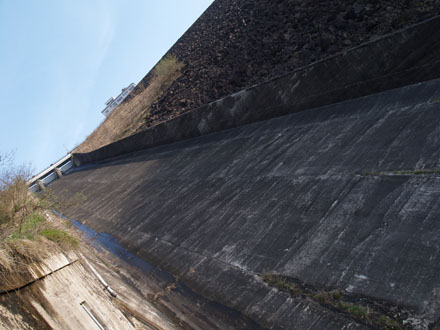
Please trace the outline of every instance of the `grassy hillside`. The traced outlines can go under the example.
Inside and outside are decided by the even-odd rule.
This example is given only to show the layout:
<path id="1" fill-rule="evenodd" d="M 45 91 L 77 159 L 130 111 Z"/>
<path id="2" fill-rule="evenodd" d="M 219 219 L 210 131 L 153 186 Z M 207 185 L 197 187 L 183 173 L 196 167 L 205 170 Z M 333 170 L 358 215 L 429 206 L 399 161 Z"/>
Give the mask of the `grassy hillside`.
<path id="1" fill-rule="evenodd" d="M 183 64 L 174 55 L 167 55 L 157 64 L 153 70 L 153 75 L 147 87 L 122 103 L 87 137 L 85 141 L 76 148 L 74 152 L 88 152 L 132 134 L 139 130 L 142 125 L 144 118 L 149 116 L 151 104 L 155 102 L 181 74 Z"/>

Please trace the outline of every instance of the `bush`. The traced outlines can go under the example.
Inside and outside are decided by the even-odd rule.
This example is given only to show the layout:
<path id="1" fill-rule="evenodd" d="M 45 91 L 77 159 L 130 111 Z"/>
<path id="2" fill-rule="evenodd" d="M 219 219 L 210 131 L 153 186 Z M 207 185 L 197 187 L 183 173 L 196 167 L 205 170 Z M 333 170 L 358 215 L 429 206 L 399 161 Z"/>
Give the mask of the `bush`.
<path id="1" fill-rule="evenodd" d="M 3 224 L 7 223 L 11 221 L 11 214 L 8 208 L 0 201 L 0 225 Z"/>
<path id="2" fill-rule="evenodd" d="M 368 311 L 363 307 L 359 305 L 349 305 L 347 309 L 348 312 L 354 316 L 360 318 L 366 318 L 368 314 Z"/>
<path id="3" fill-rule="evenodd" d="M 383 311 L 375 311 L 374 306 L 372 310 L 370 305 L 365 306 L 361 305 L 357 305 L 350 302 L 345 301 L 347 297 L 342 290 L 338 289 L 327 291 L 317 291 L 317 289 L 313 288 L 300 287 L 291 280 L 286 277 L 269 273 L 264 273 L 261 277 L 265 283 L 280 290 L 289 292 L 294 296 L 305 296 L 310 300 L 344 314 L 349 315 L 354 319 L 358 320 L 368 325 L 372 325 L 376 328 L 384 328 L 394 330 L 402 330 L 403 328 L 399 323 L 399 322 L 383 314 Z"/>
<path id="4" fill-rule="evenodd" d="M 313 300 L 317 301 L 319 303 L 324 304 L 328 304 L 330 303 L 330 299 L 328 293 L 326 292 L 319 292 L 313 296 Z"/>
<path id="5" fill-rule="evenodd" d="M 23 223 L 21 223 L 16 232 L 11 235 L 12 240 L 13 239 L 30 239 L 30 240 L 34 239 L 40 229 L 45 222 L 45 218 L 40 214 L 35 212 L 30 215 L 26 219 Z"/>

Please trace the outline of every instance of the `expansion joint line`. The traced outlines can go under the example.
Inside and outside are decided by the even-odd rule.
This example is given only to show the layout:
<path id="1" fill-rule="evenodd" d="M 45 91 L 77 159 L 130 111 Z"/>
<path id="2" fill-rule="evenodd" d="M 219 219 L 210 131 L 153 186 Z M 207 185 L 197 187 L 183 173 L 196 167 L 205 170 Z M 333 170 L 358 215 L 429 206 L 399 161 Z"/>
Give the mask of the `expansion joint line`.
<path id="1" fill-rule="evenodd" d="M 77 262 L 80 259 L 76 259 L 44 275 L 25 284 L 19 287 L 0 292 L 0 296 L 11 293 L 16 292 L 25 288 L 39 281 L 44 279 L 49 276 L 73 264 Z"/>

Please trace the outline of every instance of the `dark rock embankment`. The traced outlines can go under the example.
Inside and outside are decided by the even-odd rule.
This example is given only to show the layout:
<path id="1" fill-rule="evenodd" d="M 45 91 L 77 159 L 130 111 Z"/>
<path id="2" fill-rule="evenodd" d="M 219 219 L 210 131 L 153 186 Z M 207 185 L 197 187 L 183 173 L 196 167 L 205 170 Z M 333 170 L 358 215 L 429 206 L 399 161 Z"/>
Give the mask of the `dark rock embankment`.
<path id="1" fill-rule="evenodd" d="M 436 170 L 440 165 L 440 79 L 426 82 L 324 107 L 304 111 L 176 143 L 152 148 L 76 171 L 53 183 L 52 188 L 59 194 L 82 192 L 88 197 L 85 204 L 67 209 L 68 216 L 84 221 L 95 230 L 107 232 L 117 237 L 130 251 L 178 276 L 184 282 L 204 296 L 238 310 L 265 327 L 308 329 L 362 329 L 370 325 L 301 295 L 295 296 L 266 284 L 260 276 L 266 272 L 363 297 L 371 297 L 370 301 L 384 301 L 409 313 L 400 326 L 412 329 L 426 329 L 440 318 L 440 241 L 440 178 Z"/>
<path id="2" fill-rule="evenodd" d="M 440 77 L 440 16 L 431 19 L 383 37 L 373 42 L 369 42 L 308 66 L 299 69 L 276 79 L 257 85 L 185 113 L 173 119 L 88 153 L 73 155 L 77 164 L 94 162 L 145 148 L 178 141 L 227 129 L 283 115 L 359 97 Z"/>
<path id="3" fill-rule="evenodd" d="M 182 75 L 155 104 L 151 106 L 150 114 L 145 118 L 144 128 L 152 126 L 158 123 L 250 86 L 281 75 L 334 54 L 440 13 L 440 2 L 433 0 L 416 1 L 400 0 L 389 1 L 357 0 L 329 0 L 325 1 L 283 0 L 216 0 L 166 54 L 175 54 L 185 65 Z M 139 84 L 137 92 L 147 86 L 153 74 L 151 71 Z"/>

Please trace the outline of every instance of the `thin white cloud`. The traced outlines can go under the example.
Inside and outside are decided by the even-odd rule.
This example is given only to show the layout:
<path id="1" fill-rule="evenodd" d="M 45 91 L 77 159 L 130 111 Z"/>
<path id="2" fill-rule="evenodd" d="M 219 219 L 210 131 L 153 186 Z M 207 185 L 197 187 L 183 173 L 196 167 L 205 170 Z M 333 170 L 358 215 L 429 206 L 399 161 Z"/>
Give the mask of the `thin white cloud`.
<path id="1" fill-rule="evenodd" d="M 75 18 L 81 21 L 80 32 L 88 34 L 84 40 L 76 40 L 76 45 L 70 45 L 69 49 L 77 48 L 75 54 L 52 64 L 53 75 L 51 99 L 42 110 L 42 124 L 40 137 L 36 147 L 40 159 L 51 159 L 55 160 L 65 152 L 65 144 L 69 149 L 85 135 L 85 131 L 90 125 L 90 112 L 97 109 L 90 109 L 90 100 L 96 86 L 97 78 L 103 62 L 107 55 L 114 36 L 117 19 L 117 6 L 110 6 L 108 2 L 102 1 L 90 3 L 81 2 L 75 13 Z M 37 164 L 39 168 L 46 165 Z"/>

